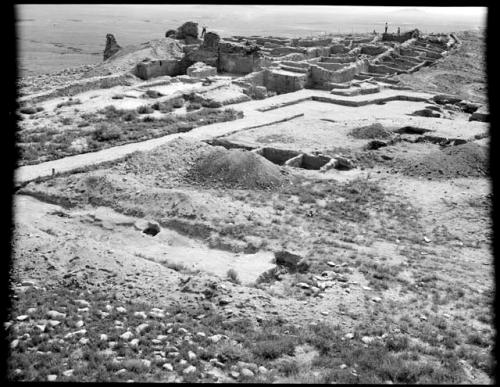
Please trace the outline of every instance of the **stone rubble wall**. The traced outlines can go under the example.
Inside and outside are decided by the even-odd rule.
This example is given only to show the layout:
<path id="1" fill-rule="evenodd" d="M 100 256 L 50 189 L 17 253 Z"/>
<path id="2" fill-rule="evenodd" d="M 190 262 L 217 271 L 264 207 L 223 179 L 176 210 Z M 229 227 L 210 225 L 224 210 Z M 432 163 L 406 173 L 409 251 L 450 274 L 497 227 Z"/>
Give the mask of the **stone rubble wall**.
<path id="1" fill-rule="evenodd" d="M 121 85 L 128 86 L 132 85 L 135 81 L 134 76 L 129 73 L 122 73 L 119 74 L 103 77 L 88 78 L 74 82 L 66 86 L 57 88 L 43 93 L 26 96 L 19 99 L 19 102 L 35 104 L 50 99 L 64 96 L 68 97 L 91 90 L 98 89 L 103 89 Z"/>
<path id="2" fill-rule="evenodd" d="M 369 61 L 366 59 L 361 59 L 341 69 L 334 71 L 330 71 L 317 65 L 311 65 L 311 80 L 313 85 L 318 86 L 327 85 L 331 82 L 340 83 L 347 82 L 353 79 L 355 75 L 356 75 L 362 72 L 368 72 L 369 66 Z"/>

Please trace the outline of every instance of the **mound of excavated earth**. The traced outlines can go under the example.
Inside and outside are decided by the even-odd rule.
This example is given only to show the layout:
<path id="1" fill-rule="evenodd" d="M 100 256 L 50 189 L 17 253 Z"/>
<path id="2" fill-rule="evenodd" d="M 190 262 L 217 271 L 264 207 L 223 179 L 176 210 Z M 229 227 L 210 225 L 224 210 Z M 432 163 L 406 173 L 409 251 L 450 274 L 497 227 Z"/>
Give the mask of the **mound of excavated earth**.
<path id="1" fill-rule="evenodd" d="M 383 139 L 392 137 L 394 135 L 391 131 L 386 129 L 381 123 L 375 123 L 370 125 L 354 128 L 350 133 L 351 136 L 356 138 L 363 139 Z"/>
<path id="2" fill-rule="evenodd" d="M 162 38 L 153 40 L 137 45 L 133 45 L 125 46 L 100 65 L 85 74 L 86 77 L 101 76 L 122 72 L 126 72 L 132 70 L 136 64 L 145 60 L 180 60 L 183 56 L 183 52 L 181 44 L 177 40 L 169 38 Z"/>
<path id="3" fill-rule="evenodd" d="M 280 186 L 285 182 L 284 171 L 279 167 L 256 153 L 239 149 L 228 149 L 216 147 L 213 151 L 206 155 L 199 158 L 196 163 L 191 172 L 193 178 L 201 182 L 206 182 L 215 181 L 225 186 L 247 188 L 251 189 L 256 188 L 270 188 Z"/>
<path id="4" fill-rule="evenodd" d="M 463 145 L 453 146 L 433 152 L 422 157 L 419 162 L 415 162 L 402 166 L 402 172 L 411 176 L 419 176 L 435 178 L 475 177 L 489 175 L 489 160 L 487 148 L 483 146 L 473 143 L 468 143 Z"/>

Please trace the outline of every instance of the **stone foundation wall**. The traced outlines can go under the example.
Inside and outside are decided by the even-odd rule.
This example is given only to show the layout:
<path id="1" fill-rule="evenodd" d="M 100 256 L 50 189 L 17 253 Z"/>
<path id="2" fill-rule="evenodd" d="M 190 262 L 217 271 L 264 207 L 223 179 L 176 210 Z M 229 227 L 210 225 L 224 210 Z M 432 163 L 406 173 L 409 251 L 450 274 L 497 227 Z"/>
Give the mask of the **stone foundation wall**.
<path id="1" fill-rule="evenodd" d="M 325 63 L 352 63 L 356 61 L 356 57 L 344 56 L 332 56 L 328 57 L 320 57 L 320 62 Z"/>
<path id="2" fill-rule="evenodd" d="M 323 62 L 320 62 L 316 64 L 321 67 L 331 71 L 335 71 L 340 69 L 346 66 L 346 64 L 344 63 Z"/>
<path id="3" fill-rule="evenodd" d="M 167 75 L 172 76 L 178 75 L 182 73 L 179 60 L 157 60 L 155 61 L 141 62 L 137 64 L 133 72 L 137 76 L 142 79 L 147 80 L 155 77 Z"/>
<path id="4" fill-rule="evenodd" d="M 233 53 L 225 53 L 219 52 L 218 70 L 220 71 L 233 73 L 240 74 L 248 74 L 252 72 L 257 71 L 261 69 L 261 58 L 258 56 L 250 54 L 251 55 L 242 55 L 239 53 L 231 54 Z"/>
<path id="5" fill-rule="evenodd" d="M 94 89 L 99 89 L 110 88 L 115 86 L 124 85 L 128 86 L 133 84 L 134 80 L 134 76 L 128 73 L 123 73 L 121 74 L 103 77 L 99 77 L 89 78 L 72 83 L 69 85 L 46 92 L 20 98 L 18 102 L 27 103 L 38 103 L 53 98 L 64 96 L 68 96 L 68 97 Z"/>
<path id="6" fill-rule="evenodd" d="M 297 46 L 302 47 L 313 47 L 328 46 L 332 43 L 332 38 L 326 38 L 324 39 L 292 39 L 291 44 L 292 46 L 297 47 Z"/>
<path id="7" fill-rule="evenodd" d="M 347 53 L 350 50 L 343 44 L 335 44 L 330 46 L 329 54 Z"/>
<path id="8" fill-rule="evenodd" d="M 335 71 L 330 71 L 326 69 L 316 65 L 311 65 L 311 80 L 313 85 L 320 88 L 325 85 L 331 82 L 340 83 L 347 82 L 353 79 L 355 75 L 359 74 L 361 72 L 368 72 L 369 64 L 368 60 L 364 59 L 355 62 L 347 66 L 342 69 Z"/>
<path id="9" fill-rule="evenodd" d="M 300 74 L 298 73 L 293 75 L 278 71 L 267 70 L 264 74 L 264 85 L 268 90 L 277 92 L 278 94 L 292 92 L 303 89 L 306 85 L 308 81 L 308 73 Z"/>

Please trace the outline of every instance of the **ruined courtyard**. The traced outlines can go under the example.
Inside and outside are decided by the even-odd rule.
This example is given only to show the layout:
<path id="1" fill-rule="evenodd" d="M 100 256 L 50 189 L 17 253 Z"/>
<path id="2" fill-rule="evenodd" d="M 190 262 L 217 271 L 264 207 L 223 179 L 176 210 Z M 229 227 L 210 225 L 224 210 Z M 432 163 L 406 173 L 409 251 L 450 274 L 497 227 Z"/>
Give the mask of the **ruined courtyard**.
<path id="1" fill-rule="evenodd" d="M 489 158 L 489 124 L 482 33 L 423 34 L 416 29 L 395 34 L 349 34 L 304 38 L 245 36 L 222 37 L 209 30 L 202 35 L 197 23 L 187 22 L 163 36 L 137 46 L 120 46 L 120 37 L 107 34 L 103 63 L 20 80 L 17 143 L 19 158 L 15 177 L 13 259 L 11 274 L 14 299 L 11 319 L 7 324 L 11 347 L 9 374 L 12 380 L 214 382 L 390 383 L 491 383 L 494 373 L 493 268 Z"/>

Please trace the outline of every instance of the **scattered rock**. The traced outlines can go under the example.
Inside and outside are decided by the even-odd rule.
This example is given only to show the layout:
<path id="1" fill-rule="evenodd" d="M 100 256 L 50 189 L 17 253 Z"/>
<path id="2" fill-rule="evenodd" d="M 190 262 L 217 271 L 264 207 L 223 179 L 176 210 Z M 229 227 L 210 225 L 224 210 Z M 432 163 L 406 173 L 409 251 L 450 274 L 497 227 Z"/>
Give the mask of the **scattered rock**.
<path id="1" fill-rule="evenodd" d="M 59 311 L 57 311 L 52 310 L 47 312 L 47 316 L 51 318 L 52 319 L 56 320 L 58 319 L 62 319 L 66 318 L 66 314 L 58 312 Z"/>
<path id="2" fill-rule="evenodd" d="M 57 375 L 52 374 L 47 376 L 47 381 L 51 382 L 56 381 L 57 377 Z"/>
<path id="3" fill-rule="evenodd" d="M 149 324 L 145 323 L 143 323 L 136 327 L 136 329 L 135 329 L 137 334 L 140 334 L 149 327 Z"/>
<path id="4" fill-rule="evenodd" d="M 133 337 L 133 333 L 129 331 L 126 332 L 119 336 L 121 337 L 119 338 L 121 338 L 128 341 L 129 340 Z"/>
<path id="5" fill-rule="evenodd" d="M 145 312 L 141 311 L 137 312 L 134 312 L 134 316 L 144 318 L 142 319 L 147 319 L 147 314 Z"/>
<path id="6" fill-rule="evenodd" d="M 375 338 L 373 337 L 363 336 L 361 339 L 362 342 L 366 344 L 370 344 L 375 341 Z"/>
<path id="7" fill-rule="evenodd" d="M 247 377 L 254 377 L 254 373 L 250 370 L 246 368 L 242 368 L 240 371 L 242 376 Z"/>
<path id="8" fill-rule="evenodd" d="M 188 375 L 186 374 L 190 374 L 196 372 L 196 370 L 197 370 L 195 366 L 191 365 L 187 367 L 187 368 L 183 370 L 183 374 Z"/>

